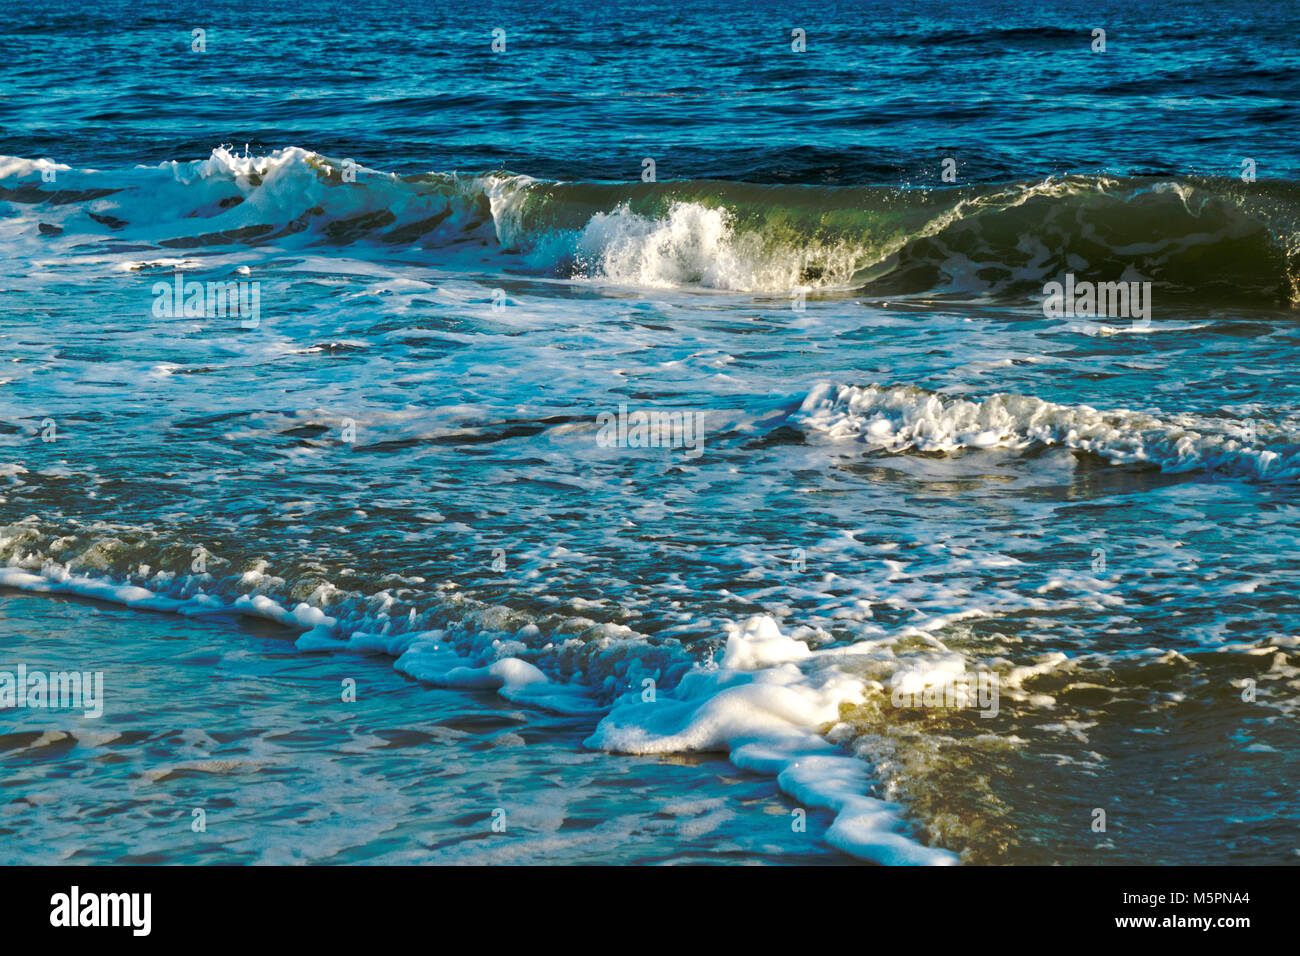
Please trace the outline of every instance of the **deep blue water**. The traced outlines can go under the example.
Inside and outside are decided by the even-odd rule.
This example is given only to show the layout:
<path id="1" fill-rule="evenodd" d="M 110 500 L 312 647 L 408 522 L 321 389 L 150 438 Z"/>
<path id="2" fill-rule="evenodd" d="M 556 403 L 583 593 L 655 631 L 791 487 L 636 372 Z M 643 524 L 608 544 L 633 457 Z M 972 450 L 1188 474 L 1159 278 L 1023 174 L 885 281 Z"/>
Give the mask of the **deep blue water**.
<path id="1" fill-rule="evenodd" d="M 807 184 L 936 183 L 942 158 L 956 158 L 963 181 L 1023 179 L 1064 172 L 1236 175 L 1241 157 L 1256 158 L 1263 177 L 1296 178 L 1295 132 L 1300 121 L 1300 54 L 1294 42 L 1300 11 L 1294 3 L 950 3 L 578 3 L 550 12 L 528 3 L 354 2 L 142 3 L 22 4 L 7 14 L 0 45 L 5 95 L 0 121 L 9 154 L 102 166 L 206 157 L 215 144 L 249 145 L 259 153 L 293 144 L 398 172 L 505 169 L 551 179 L 637 179 L 643 156 L 659 156 L 661 180 L 702 178 Z M 193 28 L 207 30 L 207 53 L 190 52 Z M 1106 53 L 1091 52 L 1094 28 L 1106 30 Z M 793 29 L 806 30 L 806 52 L 791 52 Z M 491 52 L 493 29 L 505 30 L 505 53 Z"/>

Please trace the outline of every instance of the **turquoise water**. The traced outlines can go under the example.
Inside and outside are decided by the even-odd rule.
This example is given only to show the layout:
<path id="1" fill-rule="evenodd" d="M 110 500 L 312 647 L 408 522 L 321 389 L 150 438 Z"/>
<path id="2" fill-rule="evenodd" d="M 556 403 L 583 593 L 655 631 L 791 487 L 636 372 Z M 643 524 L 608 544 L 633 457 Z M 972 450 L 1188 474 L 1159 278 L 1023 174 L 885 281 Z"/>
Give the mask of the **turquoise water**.
<path id="1" fill-rule="evenodd" d="M 819 862 L 827 814 L 813 812 L 803 833 L 791 830 L 793 801 L 773 793 L 770 779 L 739 771 L 719 755 L 672 758 L 617 757 L 581 748 L 593 721 L 520 711 L 493 694 L 442 690 L 394 678 L 389 663 L 365 656 L 341 660 L 296 652 L 278 628 L 189 622 L 81 601 L 9 595 L 0 614 L 6 653 L 56 669 L 79 667 L 89 633 L 102 645 L 95 662 L 114 676 L 105 720 L 51 719 L 48 712 L 21 713 L 0 738 L 7 800 L 1 824 L 4 864 L 340 863 L 445 864 Z M 355 700 L 343 702 L 342 680 L 355 680 Z"/>
<path id="2" fill-rule="evenodd" d="M 105 714 L 33 708 L 0 712 L 6 862 L 469 862 L 1296 863 L 1296 834 L 1300 428 L 1295 20 L 1292 7 L 955 5 L 673 9 L 651 6 L 541 16 L 527 8 L 360 3 L 298 11 L 290 5 L 24 7 L 0 39 L 0 90 L 45 92 L 0 98 L 0 669 L 103 671 Z M 1137 283 L 1128 313 L 1058 315 L 1043 308 L 1049 282 Z M 993 675 L 998 708 L 898 702 L 964 674 Z M 651 446 L 634 429 L 654 413 L 676 422 Z M 1093 26 L 1107 28 L 1107 51 L 1091 52 Z"/>

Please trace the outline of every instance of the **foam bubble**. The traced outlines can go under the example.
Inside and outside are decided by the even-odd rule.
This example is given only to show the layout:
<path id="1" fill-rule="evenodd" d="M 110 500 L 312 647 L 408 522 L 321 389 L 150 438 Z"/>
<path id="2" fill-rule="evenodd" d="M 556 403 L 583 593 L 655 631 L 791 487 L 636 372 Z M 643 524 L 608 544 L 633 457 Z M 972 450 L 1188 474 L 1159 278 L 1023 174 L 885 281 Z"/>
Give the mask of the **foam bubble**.
<path id="1" fill-rule="evenodd" d="M 771 617 L 756 616 L 731 629 L 722 667 L 691 671 L 670 694 L 648 698 L 632 694 L 619 699 L 586 744 L 602 749 L 641 754 L 724 750 L 739 767 L 778 775 L 778 786 L 804 804 L 831 810 L 837 815 L 826 839 L 839 849 L 861 858 L 887 864 L 949 864 L 959 861 L 955 854 L 939 848 L 927 847 L 901 833 L 901 815 L 895 806 L 867 795 L 871 783 L 865 763 L 840 753 L 818 731 L 837 720 L 842 705 L 862 703 L 864 683 L 830 666 L 800 668 L 793 661 L 832 660 L 783 635 Z"/>
<path id="2" fill-rule="evenodd" d="M 1300 480 L 1300 435 L 1280 434 L 1251 442 L 1246 424 L 1203 419 L 1188 415 L 1167 419 L 1128 410 L 1103 412 L 1086 405 L 1061 405 L 1026 395 L 996 394 L 981 400 L 950 398 L 912 386 L 852 386 L 823 383 L 809 392 L 794 417 L 808 431 L 835 440 L 855 440 L 889 451 L 951 452 L 969 448 L 1023 448 L 1036 444 L 1055 445 L 1090 452 L 1118 464 L 1152 464 L 1167 472 L 1214 471 L 1257 480 L 1288 481 Z"/>

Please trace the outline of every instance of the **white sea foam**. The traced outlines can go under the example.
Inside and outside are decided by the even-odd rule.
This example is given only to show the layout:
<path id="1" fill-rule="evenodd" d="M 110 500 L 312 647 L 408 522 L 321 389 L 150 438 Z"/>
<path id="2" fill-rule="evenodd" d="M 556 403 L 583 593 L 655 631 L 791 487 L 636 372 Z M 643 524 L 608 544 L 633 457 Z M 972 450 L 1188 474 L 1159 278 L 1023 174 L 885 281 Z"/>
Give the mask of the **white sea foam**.
<path id="1" fill-rule="evenodd" d="M 609 213 L 596 213 L 576 239 L 575 258 L 588 273 L 619 284 L 657 288 L 674 288 L 692 285 L 721 289 L 750 290 L 760 283 L 753 264 L 745 261 L 735 246 L 729 215 L 725 209 L 709 208 L 699 203 L 675 203 L 664 218 L 654 219 L 633 213 L 625 205 Z"/>
<path id="2" fill-rule="evenodd" d="M 836 440 L 855 440 L 889 451 L 951 452 L 969 448 L 1023 448 L 1036 444 L 1059 445 L 1096 454 L 1114 463 L 1155 465 L 1167 472 L 1214 471 L 1258 480 L 1291 481 L 1300 478 L 1300 436 L 1284 431 L 1266 432 L 1266 424 L 1257 426 L 1262 434 L 1252 442 L 1246 422 L 1181 415 L 1165 417 L 1122 409 L 1104 412 L 1086 405 L 1061 405 L 1026 395 L 996 394 L 980 400 L 948 397 L 911 386 L 857 386 L 822 384 L 809 392 L 794 417 L 807 431 Z"/>
<path id="3" fill-rule="evenodd" d="M 639 754 L 718 750 L 728 752 L 733 763 L 750 770 L 777 774 L 780 787 L 804 805 L 832 810 L 837 816 L 826 836 L 829 843 L 852 855 L 886 864 L 948 864 L 958 862 L 955 854 L 910 840 L 899 832 L 901 821 L 897 807 L 867 795 L 871 783 L 865 763 L 841 753 L 818 732 L 838 721 L 841 705 L 862 703 L 864 683 L 829 666 L 802 668 L 793 662 L 815 660 L 819 656 L 802 642 L 784 636 L 770 616 L 756 616 L 732 628 L 721 667 L 691 671 L 670 695 L 649 700 L 631 693 L 618 700 L 587 743 L 591 747 Z"/>
<path id="4" fill-rule="evenodd" d="M 229 612 L 271 620 L 299 633 L 296 644 L 302 651 L 380 652 L 394 657 L 397 670 L 438 686 L 494 689 L 511 701 L 561 713 L 604 715 L 586 743 L 592 748 L 633 754 L 662 754 L 687 751 L 725 751 L 737 766 L 777 776 L 779 787 L 807 807 L 826 808 L 836 815 L 826 837 L 830 844 L 851 855 L 885 864 L 951 864 L 958 856 L 907 837 L 900 808 L 868 795 L 872 783 L 868 766 L 829 743 L 822 733 L 838 721 L 841 705 L 861 703 L 865 682 L 836 668 L 841 650 L 819 652 L 782 633 L 772 618 L 758 615 L 731 627 L 722 663 L 715 667 L 692 662 L 683 647 L 673 652 L 681 680 L 647 696 L 646 676 L 663 676 L 662 651 L 641 640 L 605 640 L 588 659 L 585 684 L 569 683 L 516 655 L 527 647 L 509 634 L 480 631 L 455 633 L 447 629 L 396 631 L 384 612 L 362 621 L 300 601 L 291 607 L 265 594 L 244 593 L 228 603 L 195 588 L 211 576 L 156 575 L 158 590 L 73 572 L 49 561 L 39 573 L 17 567 L 0 567 L 0 585 L 32 592 L 78 595 L 144 609 L 193 615 Z M 239 575 L 243 586 L 263 586 L 271 579 L 258 569 Z M 600 690 L 618 689 L 611 706 L 598 703 Z M 535 636 L 536 627 L 528 624 L 521 636 Z"/>

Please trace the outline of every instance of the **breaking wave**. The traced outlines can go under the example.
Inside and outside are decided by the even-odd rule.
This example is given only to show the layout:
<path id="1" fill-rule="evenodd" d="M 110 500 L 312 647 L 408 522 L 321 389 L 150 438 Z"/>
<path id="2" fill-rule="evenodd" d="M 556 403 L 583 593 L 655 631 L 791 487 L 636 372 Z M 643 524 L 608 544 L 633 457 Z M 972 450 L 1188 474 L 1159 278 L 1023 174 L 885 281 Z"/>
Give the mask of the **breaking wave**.
<path id="1" fill-rule="evenodd" d="M 1257 481 L 1288 482 L 1300 480 L 1300 433 L 1295 422 L 1261 422 L 1180 414 L 1164 418 L 1128 410 L 1100 411 L 1086 405 L 1061 405 L 1023 394 L 996 394 L 980 400 L 946 396 L 914 386 L 850 386 L 825 383 L 807 393 L 794 418 L 807 431 L 834 440 L 854 440 L 885 451 L 951 452 L 971 448 L 1023 448 L 1035 445 L 1058 445 L 1097 455 L 1115 464 L 1145 464 L 1171 473 L 1200 471 Z"/>
<path id="2" fill-rule="evenodd" d="M 33 241 L 82 241 L 89 235 L 177 251 L 297 243 L 415 249 L 434 267 L 467 250 L 512 257 L 511 266 L 523 272 L 640 287 L 712 289 L 784 295 L 801 286 L 813 291 L 851 290 L 868 295 L 980 295 L 1022 300 L 1040 294 L 1043 283 L 1071 271 L 1099 281 L 1152 281 L 1162 296 L 1189 296 L 1228 303 L 1300 304 L 1300 185 L 1285 181 L 1247 183 L 1225 178 L 1170 179 L 1072 175 L 1031 182 L 942 188 L 894 186 L 790 186 L 707 181 L 649 183 L 551 182 L 507 172 L 392 175 L 294 147 L 258 158 L 219 148 L 204 160 L 112 171 L 77 170 L 43 159 L 0 158 L 0 195 Z"/>

